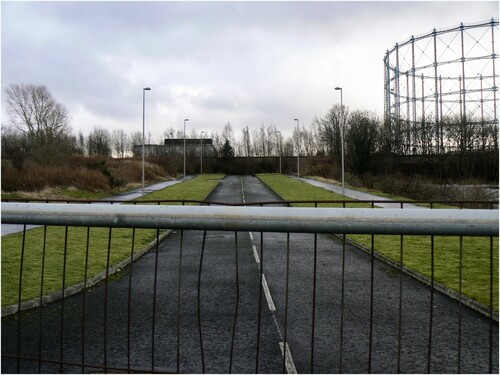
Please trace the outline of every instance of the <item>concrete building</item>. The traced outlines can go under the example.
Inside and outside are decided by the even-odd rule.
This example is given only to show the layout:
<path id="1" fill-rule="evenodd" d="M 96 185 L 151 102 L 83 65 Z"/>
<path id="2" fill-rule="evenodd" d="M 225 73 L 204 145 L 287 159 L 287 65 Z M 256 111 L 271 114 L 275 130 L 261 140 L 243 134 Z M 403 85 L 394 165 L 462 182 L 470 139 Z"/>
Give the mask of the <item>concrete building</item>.
<path id="1" fill-rule="evenodd" d="M 163 145 L 154 145 L 148 144 L 144 145 L 144 150 L 145 156 L 151 156 L 166 155 L 183 157 L 184 153 L 184 138 L 179 139 L 165 139 Z M 203 148 L 203 157 L 213 157 L 217 155 L 216 150 L 213 144 L 213 140 L 208 138 L 203 138 L 201 139 L 186 139 L 186 157 L 201 157 L 201 152 Z M 142 145 L 134 145 L 134 156 L 142 156 Z"/>

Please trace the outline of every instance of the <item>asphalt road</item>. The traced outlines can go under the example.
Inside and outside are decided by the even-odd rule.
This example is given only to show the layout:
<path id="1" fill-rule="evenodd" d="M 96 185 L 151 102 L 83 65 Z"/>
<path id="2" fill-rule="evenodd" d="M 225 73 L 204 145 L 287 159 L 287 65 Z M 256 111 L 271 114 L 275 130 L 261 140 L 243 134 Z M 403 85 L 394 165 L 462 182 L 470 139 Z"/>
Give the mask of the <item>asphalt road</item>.
<path id="1" fill-rule="evenodd" d="M 429 372 L 456 373 L 460 355 L 460 372 L 479 373 L 489 372 L 489 320 L 462 305 L 459 328 L 458 303 L 434 291 L 431 341 L 429 341 L 430 289 L 349 245 L 343 246 L 338 239 L 330 235 L 290 234 L 273 233 L 177 231 L 161 243 L 158 252 L 152 251 L 124 270 L 119 278 L 100 285 L 82 294 L 21 314 L 20 318 L 2 319 L 2 354 L 17 354 L 19 333 L 21 355 L 37 357 L 40 349 L 44 358 L 69 362 L 136 368 L 143 371 L 163 371 L 226 373 L 282 373 L 284 364 L 280 344 L 286 340 L 289 346 L 285 371 L 332 373 L 393 373 L 397 372 L 420 373 L 427 372 L 429 347 L 431 352 Z M 211 201 L 242 202 L 269 201 L 278 198 L 253 176 L 227 176 L 207 199 Z M 41 364 L 42 372 L 96 372 L 100 369 L 56 364 Z M 493 372 L 498 373 L 498 324 L 493 324 Z M 17 372 L 18 361 L 2 358 L 2 372 Z M 38 362 L 20 361 L 20 372 L 39 372 Z M 181 263 L 181 297 L 178 305 L 179 265 Z M 268 287 L 261 287 L 260 269 Z M 342 300 L 342 274 L 344 274 L 344 296 Z M 400 281 L 402 289 L 400 324 Z"/>

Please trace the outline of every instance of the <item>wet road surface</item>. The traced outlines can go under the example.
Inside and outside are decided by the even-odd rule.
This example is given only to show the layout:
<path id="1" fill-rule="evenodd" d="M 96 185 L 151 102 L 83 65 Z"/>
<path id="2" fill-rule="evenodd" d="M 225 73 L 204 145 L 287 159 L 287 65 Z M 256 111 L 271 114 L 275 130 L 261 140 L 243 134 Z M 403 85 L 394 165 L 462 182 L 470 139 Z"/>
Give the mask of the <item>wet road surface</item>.
<path id="1" fill-rule="evenodd" d="M 489 320 L 462 305 L 460 318 L 458 302 L 434 291 L 432 318 L 432 336 L 430 341 L 430 289 L 364 253 L 330 235 L 233 232 L 177 231 L 162 242 L 158 251 L 150 252 L 123 271 L 119 279 L 110 281 L 78 295 L 2 321 L 2 353 L 17 355 L 18 333 L 21 338 L 21 355 L 35 357 L 41 353 L 46 359 L 138 369 L 143 371 L 178 371 L 188 373 L 256 373 L 306 372 L 333 373 L 457 372 L 459 351 L 461 356 L 460 371 L 476 373 L 489 372 Z M 227 176 L 207 200 L 232 202 L 276 201 L 276 196 L 254 176 Z M 98 368 L 43 363 L 39 369 L 39 362 L 3 358 L 2 372 L 28 372 L 97 372 Z M 493 325 L 493 372 L 498 372 L 498 324 Z M 282 361 L 282 342 L 288 342 L 287 362 Z M 180 279 L 180 304 L 178 297 Z"/>

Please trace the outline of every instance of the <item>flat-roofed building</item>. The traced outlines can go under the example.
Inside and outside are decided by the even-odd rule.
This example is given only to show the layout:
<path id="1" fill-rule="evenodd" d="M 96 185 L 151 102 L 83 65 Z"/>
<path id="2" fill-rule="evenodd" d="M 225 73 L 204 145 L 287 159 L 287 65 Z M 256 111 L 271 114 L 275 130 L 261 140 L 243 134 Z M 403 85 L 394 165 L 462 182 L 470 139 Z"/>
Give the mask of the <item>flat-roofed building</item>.
<path id="1" fill-rule="evenodd" d="M 165 139 L 163 145 L 158 145 L 144 144 L 144 152 L 145 156 L 152 156 L 165 155 L 180 156 L 184 155 L 184 138 L 177 139 Z M 186 157 L 201 157 L 203 150 L 203 157 L 213 157 L 217 155 L 216 150 L 213 144 L 213 140 L 209 138 L 196 139 L 191 138 L 186 140 Z M 142 155 L 142 145 L 134 145 L 134 155 L 138 156 Z"/>

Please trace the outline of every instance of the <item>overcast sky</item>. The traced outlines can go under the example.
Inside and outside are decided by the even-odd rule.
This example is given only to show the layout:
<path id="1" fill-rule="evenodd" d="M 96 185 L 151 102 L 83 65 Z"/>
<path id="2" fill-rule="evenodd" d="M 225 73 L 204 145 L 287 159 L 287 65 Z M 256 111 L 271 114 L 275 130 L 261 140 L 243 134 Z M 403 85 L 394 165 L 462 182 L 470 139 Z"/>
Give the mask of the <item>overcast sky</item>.
<path id="1" fill-rule="evenodd" d="M 365 109 L 383 115 L 383 56 L 395 43 L 441 28 L 499 18 L 499 1 L 481 2 L 476 1 L 368 2 L 335 1 L 315 2 L 149 2 L 19 2 L 1 1 L 1 53 L 2 119 L 5 123 L 5 88 L 11 84 L 31 83 L 45 85 L 57 100 L 66 106 L 70 114 L 73 131 L 88 134 L 95 125 L 111 130 L 122 128 L 128 133 L 142 130 L 142 88 L 149 86 L 152 90 L 146 93 L 146 133 L 151 132 L 154 141 L 158 142 L 167 128 L 183 129 L 183 118 L 189 118 L 188 129 L 195 128 L 198 132 L 220 130 L 229 121 L 238 137 L 246 124 L 250 129 L 273 124 L 286 135 L 295 124 L 294 117 L 307 127 L 315 116 L 322 117 L 332 105 L 340 102 L 340 93 L 333 87 L 342 86 L 344 104 L 351 109 Z"/>

